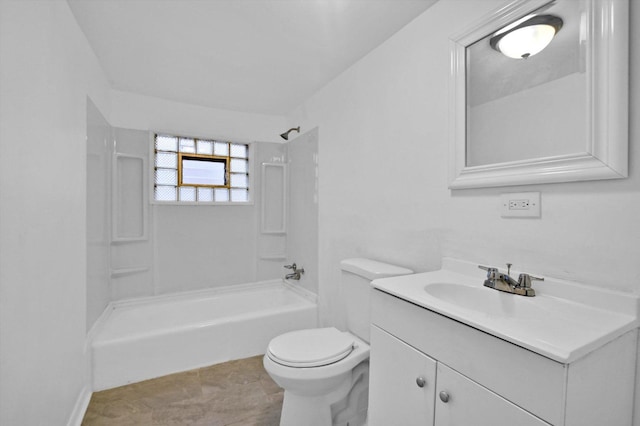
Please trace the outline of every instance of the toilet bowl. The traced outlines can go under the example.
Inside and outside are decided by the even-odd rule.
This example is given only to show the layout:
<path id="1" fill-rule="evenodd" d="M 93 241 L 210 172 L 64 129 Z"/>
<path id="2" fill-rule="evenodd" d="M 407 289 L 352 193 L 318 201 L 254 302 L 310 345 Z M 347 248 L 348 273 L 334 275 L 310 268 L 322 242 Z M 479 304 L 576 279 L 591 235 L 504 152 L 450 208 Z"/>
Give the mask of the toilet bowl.
<path id="1" fill-rule="evenodd" d="M 325 426 L 338 425 L 361 426 L 365 424 L 368 398 L 368 375 L 370 310 L 369 303 L 372 279 L 413 273 L 408 269 L 366 259 L 348 259 L 341 262 L 342 272 L 341 285 L 350 289 L 344 292 L 347 301 L 347 319 L 349 331 L 341 331 L 333 327 L 293 331 L 276 337 L 269 343 L 263 362 L 265 369 L 275 382 L 285 390 L 280 426 Z"/>
<path id="2" fill-rule="evenodd" d="M 303 425 L 314 426 L 332 425 L 332 418 L 337 415 L 334 405 L 344 400 L 352 392 L 357 399 L 357 393 L 362 395 L 361 411 L 366 411 L 366 398 L 364 386 L 353 386 L 359 381 L 368 383 L 368 369 L 369 345 L 349 332 L 341 332 L 334 327 L 296 331 L 279 336 L 271 342 L 264 358 L 264 367 L 275 382 L 286 391 L 281 418 L 281 426 Z M 320 349 L 320 354 L 314 354 L 312 350 L 297 350 L 304 347 L 309 348 L 310 341 L 317 350 L 324 343 L 325 347 Z M 358 369 L 359 364 L 366 364 L 366 370 L 364 365 Z"/>

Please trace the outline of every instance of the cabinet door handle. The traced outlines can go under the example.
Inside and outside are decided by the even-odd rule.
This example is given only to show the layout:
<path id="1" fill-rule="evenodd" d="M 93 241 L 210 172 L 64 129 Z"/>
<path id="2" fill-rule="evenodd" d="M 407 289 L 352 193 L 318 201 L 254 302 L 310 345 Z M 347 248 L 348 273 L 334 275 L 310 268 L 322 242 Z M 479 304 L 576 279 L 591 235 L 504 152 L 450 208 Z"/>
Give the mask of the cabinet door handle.
<path id="1" fill-rule="evenodd" d="M 424 378 L 420 376 L 416 378 L 416 383 L 418 387 L 423 388 L 425 386 L 426 382 L 425 378 Z"/>
<path id="2" fill-rule="evenodd" d="M 439 396 L 442 402 L 446 403 L 448 402 L 450 397 L 448 393 L 444 391 L 441 391 L 439 394 Z"/>

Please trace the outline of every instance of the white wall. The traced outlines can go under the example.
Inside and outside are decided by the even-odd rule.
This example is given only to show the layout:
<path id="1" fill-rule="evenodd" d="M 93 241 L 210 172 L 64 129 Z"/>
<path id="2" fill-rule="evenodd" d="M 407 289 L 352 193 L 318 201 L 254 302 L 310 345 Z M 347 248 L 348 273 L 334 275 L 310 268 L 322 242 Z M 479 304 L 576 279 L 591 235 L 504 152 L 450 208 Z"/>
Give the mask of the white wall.
<path id="1" fill-rule="evenodd" d="M 86 268 L 86 101 L 89 95 L 104 115 L 108 116 L 110 105 L 107 81 L 65 1 L 0 1 L 0 236 L 0 415 L 0 425 L 62 425 L 67 423 L 86 382 L 85 368 Z"/>
<path id="2" fill-rule="evenodd" d="M 171 101 L 158 98 L 115 90 L 112 90 L 112 113 L 110 119 L 111 125 L 122 128 L 165 132 L 198 137 L 205 137 L 231 140 L 241 142 L 282 142 L 278 135 L 285 130 L 285 120 L 283 116 L 248 113 L 217 109 Z"/>
<path id="3" fill-rule="evenodd" d="M 640 292 L 640 178 L 637 172 L 640 156 L 638 141 L 640 134 L 640 56 L 631 54 L 630 178 L 623 180 L 453 191 L 447 189 L 448 151 L 447 115 L 449 58 L 448 37 L 500 5 L 503 1 L 446 0 L 439 2 L 317 93 L 290 115 L 290 121 L 308 128 L 318 125 L 320 129 L 320 212 L 319 216 L 320 290 L 323 323 L 344 324 L 339 285 L 339 260 L 351 256 L 366 256 L 423 271 L 439 268 L 441 256 L 450 256 L 498 266 L 510 261 L 520 270 L 579 281 L 598 286 L 633 292 Z M 524 191 L 542 191 L 542 217 L 538 219 L 500 219 L 499 193 Z M 631 4 L 631 53 L 640 49 L 640 8 Z"/>

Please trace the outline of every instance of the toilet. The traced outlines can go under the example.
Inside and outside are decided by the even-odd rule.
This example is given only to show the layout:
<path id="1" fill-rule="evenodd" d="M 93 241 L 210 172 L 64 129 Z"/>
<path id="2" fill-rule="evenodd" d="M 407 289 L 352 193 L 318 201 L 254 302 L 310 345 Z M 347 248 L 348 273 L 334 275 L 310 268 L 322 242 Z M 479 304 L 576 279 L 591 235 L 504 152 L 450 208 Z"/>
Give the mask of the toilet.
<path id="1" fill-rule="evenodd" d="M 348 331 L 341 331 L 334 327 L 300 330 L 283 334 L 272 339 L 263 358 L 264 367 L 273 380 L 285 390 L 280 426 L 341 426 L 365 426 L 368 395 L 370 316 L 371 280 L 414 273 L 408 269 L 364 258 L 354 258 L 341 261 L 341 288 L 346 302 Z"/>

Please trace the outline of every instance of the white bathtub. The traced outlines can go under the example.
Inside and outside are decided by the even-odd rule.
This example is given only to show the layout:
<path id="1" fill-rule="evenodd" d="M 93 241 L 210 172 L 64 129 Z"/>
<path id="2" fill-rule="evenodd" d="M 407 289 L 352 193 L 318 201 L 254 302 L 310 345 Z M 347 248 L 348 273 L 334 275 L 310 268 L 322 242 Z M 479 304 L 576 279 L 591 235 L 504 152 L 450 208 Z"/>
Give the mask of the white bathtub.
<path id="1" fill-rule="evenodd" d="M 266 282 L 174 295 L 124 301 L 110 304 L 96 325 L 92 341 L 92 352 L 93 390 L 98 391 L 169 374 L 242 358 L 263 354 L 269 341 L 274 337 L 284 332 L 317 326 L 317 305 L 314 295 L 280 279 Z"/>

